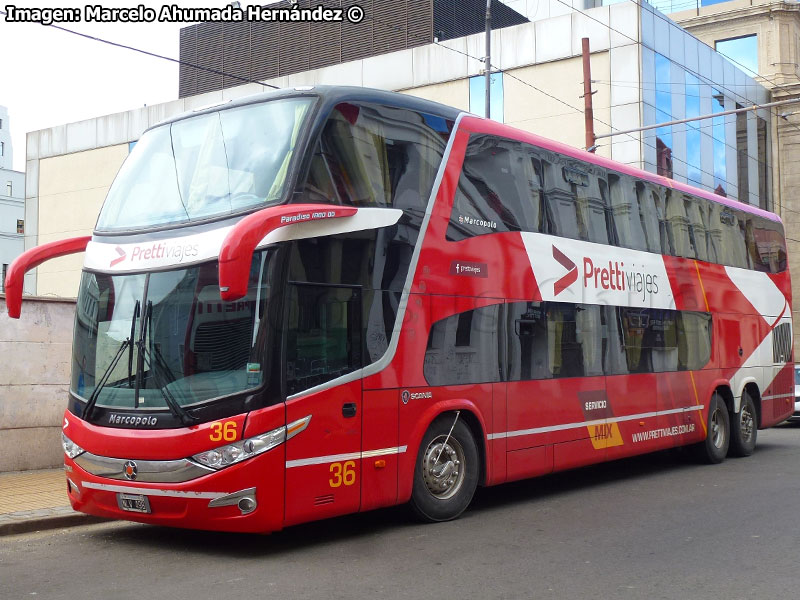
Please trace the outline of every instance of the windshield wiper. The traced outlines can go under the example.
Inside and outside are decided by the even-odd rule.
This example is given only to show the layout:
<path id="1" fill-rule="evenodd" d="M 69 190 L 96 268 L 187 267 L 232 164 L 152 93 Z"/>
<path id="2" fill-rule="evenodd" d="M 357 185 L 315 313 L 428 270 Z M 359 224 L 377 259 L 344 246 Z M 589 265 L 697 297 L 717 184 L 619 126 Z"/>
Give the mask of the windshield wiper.
<path id="1" fill-rule="evenodd" d="M 159 363 L 160 352 L 156 349 L 153 350 L 145 349 L 144 352 L 155 380 L 156 387 L 161 393 L 170 411 L 185 425 L 189 425 L 199 420 L 198 418 L 188 413 L 177 401 L 168 388 L 160 371 L 163 367 Z"/>
<path id="2" fill-rule="evenodd" d="M 105 386 L 109 377 L 118 363 L 126 347 L 131 346 L 132 344 L 130 338 L 123 341 L 111 362 L 104 372 L 88 400 L 83 412 L 83 419 L 88 421 L 101 391 Z"/>
<path id="3" fill-rule="evenodd" d="M 152 302 L 148 301 L 143 318 L 143 335 L 140 343 L 141 359 L 146 358 L 149 363 L 150 371 L 153 375 L 155 379 L 155 383 L 171 412 L 185 425 L 189 425 L 199 420 L 198 418 L 191 415 L 179 404 L 167 387 L 165 381 L 166 377 L 162 377 L 162 373 L 169 373 L 169 368 L 159 349 L 154 345 L 152 351 L 147 348 L 146 337 L 146 333 L 148 329 L 152 329 L 151 318 L 152 320 Z M 143 371 L 143 359 L 139 366 Z"/>
<path id="4" fill-rule="evenodd" d="M 129 341 L 130 339 L 128 362 L 128 386 L 129 388 L 133 387 L 133 352 L 136 320 L 140 314 L 140 301 L 137 298 L 131 322 L 131 327 Z"/>

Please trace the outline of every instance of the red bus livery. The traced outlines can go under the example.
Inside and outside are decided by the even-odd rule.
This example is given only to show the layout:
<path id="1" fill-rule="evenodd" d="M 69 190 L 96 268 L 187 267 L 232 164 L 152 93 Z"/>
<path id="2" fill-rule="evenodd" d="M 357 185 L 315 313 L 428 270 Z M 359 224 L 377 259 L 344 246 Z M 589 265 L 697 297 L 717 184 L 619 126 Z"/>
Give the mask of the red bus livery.
<path id="1" fill-rule="evenodd" d="M 76 312 L 70 389 L 62 436 L 70 501 L 76 511 L 169 526 L 268 533 L 296 523 L 408 502 L 427 521 L 454 519 L 467 507 L 478 484 L 486 486 L 676 446 L 688 446 L 707 463 L 754 452 L 758 430 L 785 420 L 793 411 L 791 292 L 782 225 L 778 216 L 496 123 L 409 96 L 356 88 L 323 87 L 271 92 L 172 119 L 145 132 L 110 188 L 92 237 L 54 243 L 26 252 L 11 266 L 6 283 L 9 316 L 20 315 L 22 275 L 48 258 L 86 250 Z"/>

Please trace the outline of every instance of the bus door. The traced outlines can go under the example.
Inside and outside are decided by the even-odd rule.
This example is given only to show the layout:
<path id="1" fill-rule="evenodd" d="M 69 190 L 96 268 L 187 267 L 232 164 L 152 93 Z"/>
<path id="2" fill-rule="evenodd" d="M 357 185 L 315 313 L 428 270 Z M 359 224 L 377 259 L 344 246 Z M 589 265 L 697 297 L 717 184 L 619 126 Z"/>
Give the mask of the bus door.
<path id="1" fill-rule="evenodd" d="M 345 376 L 362 367 L 361 328 L 361 287 L 355 286 L 297 283 L 290 283 L 288 293 L 285 354 L 286 360 L 286 417 L 290 437 L 292 424 L 310 416 L 306 429 L 289 438 L 286 444 L 286 488 L 285 525 L 359 511 L 360 505 L 362 432 L 362 385 L 360 376 L 349 382 Z M 345 383 L 335 384 L 334 380 L 341 378 Z"/>

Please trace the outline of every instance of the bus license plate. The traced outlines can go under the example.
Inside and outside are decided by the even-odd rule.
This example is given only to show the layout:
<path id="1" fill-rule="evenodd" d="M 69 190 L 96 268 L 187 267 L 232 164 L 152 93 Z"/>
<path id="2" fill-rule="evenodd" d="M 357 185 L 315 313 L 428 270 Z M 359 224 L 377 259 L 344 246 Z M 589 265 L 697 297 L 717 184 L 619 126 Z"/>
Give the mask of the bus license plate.
<path id="1" fill-rule="evenodd" d="M 134 494 L 118 493 L 117 496 L 118 504 L 119 508 L 125 511 L 143 513 L 150 513 L 151 510 L 148 498 L 144 495 Z"/>

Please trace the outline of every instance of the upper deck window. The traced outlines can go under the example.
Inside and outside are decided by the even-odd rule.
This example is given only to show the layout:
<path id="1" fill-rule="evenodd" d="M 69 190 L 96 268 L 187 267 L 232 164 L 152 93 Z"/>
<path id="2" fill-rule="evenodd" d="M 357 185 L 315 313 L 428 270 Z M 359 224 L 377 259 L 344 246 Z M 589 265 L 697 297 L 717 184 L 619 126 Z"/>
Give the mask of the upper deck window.
<path id="1" fill-rule="evenodd" d="M 97 223 L 97 230 L 125 230 L 191 222 L 281 202 L 299 135 L 313 100 L 309 98 L 288 98 L 209 113 L 163 125 L 145 133 L 124 164 L 110 189 Z"/>
<path id="2" fill-rule="evenodd" d="M 522 143 L 483 134 L 473 134 L 470 139 L 456 193 L 446 238 L 455 241 L 482 234 L 511 231 L 542 231 L 543 222 L 542 193 L 542 162 L 528 153 Z"/>
<path id="3" fill-rule="evenodd" d="M 397 208 L 420 215 L 424 214 L 453 123 L 439 116 L 422 113 L 406 108 L 366 103 L 340 103 L 332 109 L 316 143 L 306 179 L 299 187 L 299 202 L 322 202 L 367 207 L 386 207 Z"/>

